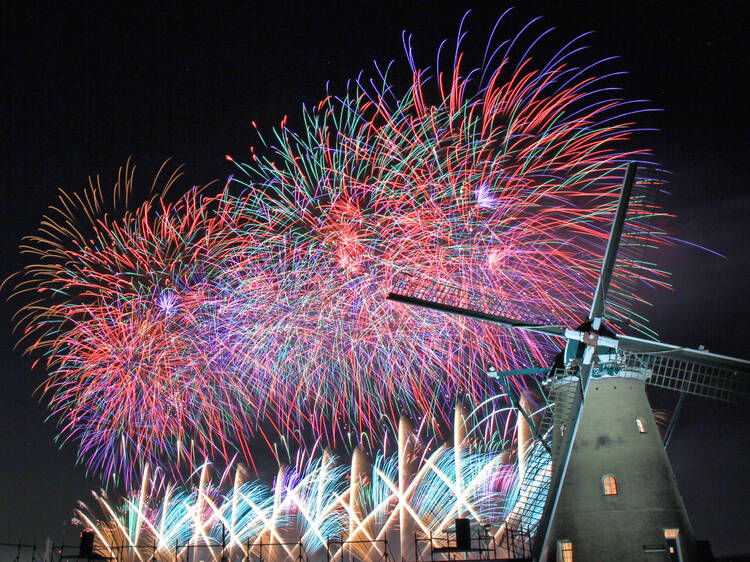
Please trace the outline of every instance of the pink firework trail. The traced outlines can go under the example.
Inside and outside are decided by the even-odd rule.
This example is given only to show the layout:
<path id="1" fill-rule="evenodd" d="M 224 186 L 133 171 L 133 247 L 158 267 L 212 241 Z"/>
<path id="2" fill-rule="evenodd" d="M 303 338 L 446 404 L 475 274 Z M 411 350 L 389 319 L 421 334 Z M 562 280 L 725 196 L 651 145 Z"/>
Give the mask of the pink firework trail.
<path id="1" fill-rule="evenodd" d="M 412 310 L 384 299 L 396 275 L 406 274 L 466 288 L 488 288 L 503 302 L 539 311 L 566 324 L 584 318 L 601 264 L 601 257 L 626 161 L 645 158 L 647 151 L 631 147 L 633 103 L 616 99 L 588 69 L 571 66 L 565 59 L 579 49 L 575 40 L 543 67 L 534 66 L 528 57 L 513 61 L 510 52 L 497 54 L 499 64 L 465 72 L 459 50 L 450 74 L 432 77 L 407 53 L 414 80 L 401 96 L 384 78 L 377 88 L 359 81 L 342 97 L 329 96 L 305 114 L 302 135 L 281 124 L 268 155 L 237 166 L 247 174 L 247 193 L 236 202 L 242 214 L 266 225 L 283 247 L 276 255 L 291 274 L 283 276 L 291 329 L 279 342 L 279 358 L 304 348 L 304 360 L 281 361 L 284 383 L 265 405 L 290 432 L 308 424 L 333 442 L 350 431 L 378 433 L 381 415 L 396 419 L 400 412 L 432 414 L 438 427 L 457 396 L 468 396 L 476 404 L 486 395 L 485 371 L 490 365 L 506 370 L 548 364 L 556 346 L 543 339 L 510 333 L 470 320 Z M 617 275 L 664 285 L 664 274 L 644 262 L 618 263 Z M 639 241 L 657 245 L 662 236 L 643 225 L 631 225 Z M 659 214 L 657 208 L 638 200 L 639 216 Z M 243 275 L 242 257 L 231 275 L 241 287 Z M 628 318 L 628 310 L 619 310 L 613 322 Z"/>
<path id="2" fill-rule="evenodd" d="M 583 316 L 594 285 L 625 162 L 645 159 L 648 152 L 633 145 L 634 115 L 646 107 L 614 97 L 611 76 L 595 76 L 599 63 L 583 67 L 573 64 L 580 42 L 573 41 L 546 63 L 535 64 L 526 51 L 519 59 L 511 47 L 522 42 L 520 36 L 487 54 L 480 68 L 468 70 L 458 44 L 449 72 L 430 73 L 406 48 L 412 82 L 400 90 L 380 71 L 378 80 L 358 81 L 341 96 L 329 96 L 303 115 L 304 127 L 296 133 L 282 123 L 272 144 L 241 165 L 242 178 L 212 197 L 195 188 L 172 204 L 163 190 L 135 209 L 107 215 L 99 185 L 74 198 L 65 194 L 24 249 L 39 261 L 28 268 L 18 291 L 35 294 L 37 300 L 24 308 L 20 320 L 30 349 L 42 354 L 49 374 L 43 387 L 63 440 L 77 443 L 81 461 L 103 476 L 132 484 L 146 463 L 176 475 L 205 456 L 228 461 L 237 456 L 253 463 L 253 441 L 304 441 L 309 435 L 331 445 L 378 443 L 402 413 L 443 434 L 456 399 L 482 404 L 487 395 L 486 368 L 512 369 L 549 365 L 556 343 L 533 336 L 513 334 L 470 320 L 416 310 L 384 300 L 396 276 L 405 274 L 468 288 L 484 287 L 505 302 L 537 310 L 568 324 Z M 664 285 L 664 274 L 645 262 L 618 263 L 618 275 Z M 125 169 L 113 196 L 128 208 L 132 174 Z M 661 233 L 633 224 L 641 243 L 661 244 Z M 638 201 L 642 214 L 658 214 L 660 210 Z M 240 196 L 231 189 L 239 184 L 246 188 Z M 629 316 L 622 308 L 614 323 Z"/>

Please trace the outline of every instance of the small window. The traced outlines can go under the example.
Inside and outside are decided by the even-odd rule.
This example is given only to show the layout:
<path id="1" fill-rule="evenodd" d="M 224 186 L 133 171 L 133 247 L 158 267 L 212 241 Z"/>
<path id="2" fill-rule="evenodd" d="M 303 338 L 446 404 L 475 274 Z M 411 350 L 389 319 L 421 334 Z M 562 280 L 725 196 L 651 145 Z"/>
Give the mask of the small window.
<path id="1" fill-rule="evenodd" d="M 618 491 L 615 477 L 610 474 L 602 476 L 602 484 L 604 495 L 617 495 Z"/>
<path id="2" fill-rule="evenodd" d="M 664 528 L 665 545 L 668 555 L 668 559 L 682 562 L 684 559 L 679 538 L 679 529 L 673 528 Z"/>
<path id="3" fill-rule="evenodd" d="M 635 419 L 636 425 L 638 429 L 639 433 L 644 434 L 646 433 L 644 418 L 638 417 L 636 418 Z"/>
<path id="4" fill-rule="evenodd" d="M 573 562 L 573 550 L 572 541 L 568 540 L 559 540 L 558 543 L 558 562 Z"/>

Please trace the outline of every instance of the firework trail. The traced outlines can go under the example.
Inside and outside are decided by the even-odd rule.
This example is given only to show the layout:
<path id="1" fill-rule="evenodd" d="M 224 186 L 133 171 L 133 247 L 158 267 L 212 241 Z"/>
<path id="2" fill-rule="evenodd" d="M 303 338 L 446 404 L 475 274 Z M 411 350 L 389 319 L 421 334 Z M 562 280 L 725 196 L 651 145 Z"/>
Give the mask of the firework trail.
<path id="1" fill-rule="evenodd" d="M 49 374 L 43 386 L 63 440 L 77 443 L 80 460 L 93 470 L 131 485 L 146 463 L 174 474 L 205 457 L 230 461 L 236 454 L 252 464 L 252 438 L 303 442 L 308 436 L 332 444 L 379 443 L 387 433 L 384 426 L 404 412 L 444 436 L 456 397 L 478 404 L 486 398 L 485 368 L 511 369 L 549 364 L 555 342 L 525 334 L 512 334 L 473 321 L 410 309 L 383 299 L 398 274 L 490 290 L 502 300 L 541 311 L 567 324 L 582 316 L 596 279 L 625 161 L 647 157 L 631 138 L 643 104 L 624 101 L 610 84 L 616 75 L 596 76 L 607 60 L 578 66 L 580 39 L 572 41 L 545 63 L 531 59 L 527 28 L 500 46 L 492 37 L 481 65 L 469 71 L 458 43 L 448 71 L 420 66 L 406 41 L 411 83 L 400 89 L 381 71 L 372 81 L 357 80 L 340 96 L 331 95 L 303 114 L 303 130 L 294 133 L 283 122 L 271 142 L 252 156 L 229 187 L 210 197 L 197 187 L 171 203 L 167 186 L 131 210 L 132 171 L 126 167 L 115 187 L 113 213 L 98 183 L 78 196 L 63 195 L 23 250 L 36 258 L 17 290 L 37 296 L 19 317 L 29 349 L 41 354 Z M 663 285 L 663 274 L 647 263 L 618 264 L 619 274 Z M 658 246 L 661 234 L 643 228 L 642 242 Z"/>
<path id="2" fill-rule="evenodd" d="M 182 456 L 215 454 L 227 458 L 227 436 L 241 434 L 245 403 L 238 394 L 241 387 L 231 359 L 233 352 L 222 312 L 229 298 L 213 283 L 222 250 L 248 241 L 228 239 L 222 226 L 227 219 L 216 200 L 202 195 L 196 187 L 173 203 L 167 202 L 168 191 L 180 176 L 177 172 L 166 181 L 163 189 L 133 211 L 127 208 L 133 188 L 133 166 L 122 168 L 110 201 L 98 180 L 79 196 L 61 194 L 58 206 L 50 210 L 38 235 L 28 239 L 23 251 L 33 254 L 38 262 L 26 268 L 26 280 L 18 285 L 18 291 L 33 293 L 37 299 L 23 309 L 21 321 L 32 350 L 42 351 L 48 376 L 43 386 L 52 413 L 58 418 L 62 440 L 77 442 L 80 460 L 95 471 L 127 483 L 139 474 L 144 464 L 167 467 Z M 234 455 L 236 441 L 230 447 Z"/>
<path id="3" fill-rule="evenodd" d="M 272 383 L 264 382 L 270 415 L 290 431 L 309 426 L 333 442 L 349 431 L 379 433 L 379 418 L 407 412 L 418 418 L 427 411 L 443 423 L 456 395 L 468 395 L 475 404 L 486 395 L 484 375 L 489 364 L 505 370 L 548 364 L 555 347 L 543 338 L 504 331 L 470 320 L 410 309 L 383 299 L 401 273 L 467 288 L 487 288 L 502 301 L 541 312 L 561 323 L 573 323 L 586 315 L 627 160 L 644 160 L 648 151 L 633 147 L 634 116 L 646 106 L 622 100 L 608 83 L 613 75 L 598 77 L 593 73 L 607 61 L 583 67 L 570 63 L 582 46 L 575 39 L 545 64 L 535 64 L 527 50 L 519 59 L 511 47 L 522 41 L 520 36 L 488 52 L 481 68 L 466 70 L 459 44 L 449 73 L 420 68 L 407 46 L 412 83 L 401 93 L 382 72 L 377 80 L 355 82 L 343 96 L 330 96 L 305 113 L 302 133 L 290 130 L 283 121 L 272 140 L 247 163 L 236 164 L 244 174 L 234 178 L 248 190 L 234 202 L 247 224 L 263 224 L 277 243 L 269 248 L 278 257 L 284 303 L 277 352 L 268 354 L 282 359 Z M 617 275 L 664 285 L 664 275 L 648 263 L 619 263 Z M 264 249 L 241 247 L 252 251 L 228 270 L 238 294 L 252 294 L 243 288 L 244 259 L 253 259 Z M 635 223 L 634 227 L 641 241 L 658 246 L 661 235 Z M 613 324 L 628 318 L 629 311 L 619 309 Z M 643 201 L 641 215 L 660 212 Z M 246 306 L 255 315 L 256 307 L 251 295 Z"/>

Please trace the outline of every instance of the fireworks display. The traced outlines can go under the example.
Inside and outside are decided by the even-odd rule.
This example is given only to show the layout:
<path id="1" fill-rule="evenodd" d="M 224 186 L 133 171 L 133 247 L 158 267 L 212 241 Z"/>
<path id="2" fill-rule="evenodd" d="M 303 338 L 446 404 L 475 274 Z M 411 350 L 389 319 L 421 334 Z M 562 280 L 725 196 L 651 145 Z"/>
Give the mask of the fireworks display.
<path id="1" fill-rule="evenodd" d="M 456 516 L 472 519 L 474 546 L 479 549 L 478 534 L 481 530 L 485 549 L 508 553 L 508 538 L 503 536 L 507 522 L 518 515 L 524 488 L 518 465 L 503 454 L 483 448 L 459 411 L 456 419 L 465 429 L 456 428 L 457 441 L 451 446 L 431 446 L 421 441 L 405 420 L 400 421 L 398 451 L 390 454 L 381 451 L 371 459 L 357 448 L 348 467 L 329 452 L 300 454 L 292 465 L 280 468 L 271 487 L 247 480 L 247 472 L 240 467 L 212 478 L 213 469 L 206 464 L 195 470 L 193 486 L 186 488 L 166 484 L 161 477 L 144 475 L 141 489 L 121 502 L 111 502 L 104 493 L 94 493 L 95 504 L 81 504 L 75 514 L 78 521 L 96 532 L 98 554 L 124 560 L 170 560 L 176 557 L 213 560 L 257 558 L 265 560 L 297 559 L 302 556 L 309 560 L 363 560 L 423 557 L 435 546 L 445 545 Z"/>
<path id="2" fill-rule="evenodd" d="M 448 410 L 456 396 L 468 394 L 476 404 L 485 394 L 484 374 L 489 364 L 507 370 L 548 364 L 555 348 L 540 338 L 510 333 L 476 321 L 413 310 L 384 300 L 395 275 L 402 273 L 459 286 L 490 288 L 501 301 L 538 311 L 567 325 L 585 318 L 599 271 L 603 249 L 622 180 L 624 162 L 641 157 L 643 150 L 622 151 L 634 125 L 630 120 L 631 104 L 614 98 L 588 70 L 566 64 L 566 55 L 578 47 L 574 41 L 542 68 L 532 67 L 530 57 L 510 63 L 510 52 L 496 52 L 480 69 L 464 71 L 458 49 L 452 71 L 431 77 L 407 52 L 413 79 L 402 95 L 384 78 L 378 83 L 357 81 L 344 96 L 329 96 L 305 114 L 303 134 L 289 130 L 283 122 L 263 154 L 242 165 L 234 180 L 248 189 L 236 203 L 253 223 L 264 223 L 281 242 L 276 254 L 288 271 L 282 274 L 286 304 L 284 325 L 294 327 L 281 341 L 285 389 L 275 417 L 290 430 L 309 423 L 333 442 L 348 427 L 373 432 L 382 414 L 395 418 L 400 411 L 441 414 Z M 660 282 L 661 274 L 642 263 L 621 263 L 617 275 Z M 659 235 L 634 225 L 643 242 L 657 243 Z M 231 278 L 242 281 L 244 267 L 240 259 Z M 619 309 L 613 323 L 628 317 L 628 311 Z M 654 214 L 655 208 L 643 208 L 642 215 Z M 248 308 L 256 309 L 252 296 Z"/>
<path id="3" fill-rule="evenodd" d="M 167 187 L 135 207 L 130 200 L 133 179 L 128 167 L 115 186 L 113 214 L 99 184 L 77 196 L 63 195 L 23 250 L 36 257 L 18 291 L 36 295 L 19 317 L 30 350 L 42 356 L 49 373 L 43 387 L 62 440 L 76 443 L 81 461 L 96 473 L 132 486 L 147 464 L 175 476 L 206 456 L 227 463 L 237 456 L 252 465 L 254 442 L 304 442 L 307 434 L 331 446 L 382 443 L 392 422 L 405 413 L 444 436 L 457 397 L 478 405 L 487 398 L 486 368 L 511 369 L 548 365 L 558 347 L 540 336 L 511 333 L 470 320 L 416 310 L 384 300 L 396 274 L 490 289 L 498 298 L 570 324 L 584 317 L 595 284 L 626 161 L 645 159 L 647 151 L 633 146 L 634 116 L 646 106 L 622 100 L 611 84 L 613 74 L 596 75 L 607 61 L 578 65 L 579 40 L 573 41 L 546 62 L 539 63 L 517 45 L 535 45 L 520 35 L 498 46 L 492 39 L 480 66 L 469 68 L 458 44 L 448 71 L 420 66 L 407 46 L 410 84 L 391 84 L 385 72 L 370 81 L 356 80 L 342 95 L 330 95 L 303 114 L 303 128 L 295 132 L 282 123 L 262 145 L 218 194 L 197 187 L 171 202 Z M 662 284 L 663 275 L 647 263 L 619 263 L 615 276 Z M 642 243 L 659 245 L 659 233 L 635 226 Z M 628 311 L 620 308 L 612 321 L 627 319 Z"/>
<path id="4" fill-rule="evenodd" d="M 180 174 L 172 175 L 160 192 L 133 211 L 127 209 L 114 219 L 107 212 L 127 203 L 133 189 L 133 167 L 123 168 L 111 198 L 94 182 L 78 199 L 61 195 L 59 204 L 44 220 L 44 229 L 24 249 L 39 256 L 39 262 L 27 268 L 27 280 L 19 288 L 37 294 L 38 300 L 26 308 L 28 327 L 34 329 L 34 348 L 43 350 L 49 375 L 44 387 L 53 414 L 59 415 L 62 438 L 77 442 L 81 457 L 93 470 L 128 481 L 144 462 L 158 465 L 163 458 L 174 459 L 179 447 L 191 448 L 190 438 L 199 439 L 198 448 L 204 455 L 222 448 L 227 425 L 234 423 L 235 405 L 240 405 L 227 365 L 221 310 L 226 300 L 216 289 L 214 260 L 231 241 L 214 234 L 223 213 L 195 187 L 175 203 L 166 203 L 167 193 Z"/>

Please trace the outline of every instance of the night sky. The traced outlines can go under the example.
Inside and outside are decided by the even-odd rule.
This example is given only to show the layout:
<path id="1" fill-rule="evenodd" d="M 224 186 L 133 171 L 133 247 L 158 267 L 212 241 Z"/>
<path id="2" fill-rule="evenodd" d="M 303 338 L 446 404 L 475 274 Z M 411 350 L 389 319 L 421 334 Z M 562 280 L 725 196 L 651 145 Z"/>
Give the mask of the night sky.
<path id="1" fill-rule="evenodd" d="M 258 10 L 249 5 L 224 11 L 184 12 L 176 7 L 115 13 L 102 7 L 2 8 L 2 140 L 0 277 L 5 278 L 24 265 L 17 251 L 22 236 L 32 234 L 46 206 L 54 202 L 56 189 L 81 190 L 89 175 L 100 174 L 110 186 L 118 168 L 131 154 L 137 166 L 136 179 L 148 183 L 164 158 L 185 164 L 186 187 L 233 173 L 225 153 L 245 161 L 255 140 L 250 121 L 267 132 L 287 114 L 294 129 L 303 103 L 314 104 L 324 96 L 327 80 L 333 92 L 343 92 L 347 78 L 393 59 L 404 69 L 401 30 L 412 32 L 418 60 L 432 61 L 442 38 L 454 41 L 463 12 L 474 7 L 468 22 L 467 50 L 482 50 L 492 26 L 506 5 L 460 5 L 438 11 L 431 2 L 418 5 L 352 2 L 345 5 L 302 3 Z M 508 20 L 503 37 L 511 35 L 534 16 L 545 17 L 538 29 L 557 27 L 552 44 L 559 47 L 582 32 L 595 31 L 588 39 L 592 57 L 621 56 L 618 67 L 631 73 L 623 79 L 626 97 L 648 99 L 662 111 L 647 118 L 643 124 L 660 130 L 646 138 L 658 161 L 673 173 L 664 207 L 679 218 L 666 223 L 671 235 L 714 250 L 725 258 L 681 243 L 661 251 L 655 259 L 671 273 L 674 291 L 647 295 L 654 308 L 644 312 L 665 341 L 747 358 L 750 310 L 749 193 L 747 78 L 750 73 L 748 41 L 749 13 L 741 4 L 715 2 L 686 9 L 684 4 L 637 6 L 616 2 L 529 3 Z M 75 447 L 54 445 L 55 428 L 34 390 L 44 377 L 14 346 L 11 317 L 16 308 L 5 289 L 0 304 L 2 385 L 0 421 L 0 542 L 71 538 L 77 536 L 69 522 L 76 500 L 88 500 L 99 483 L 75 465 Z M 715 555 L 750 551 L 750 413 L 737 406 L 689 398 L 668 451 L 698 538 L 711 539 Z M 658 397 L 668 407 L 673 407 L 677 395 Z"/>

